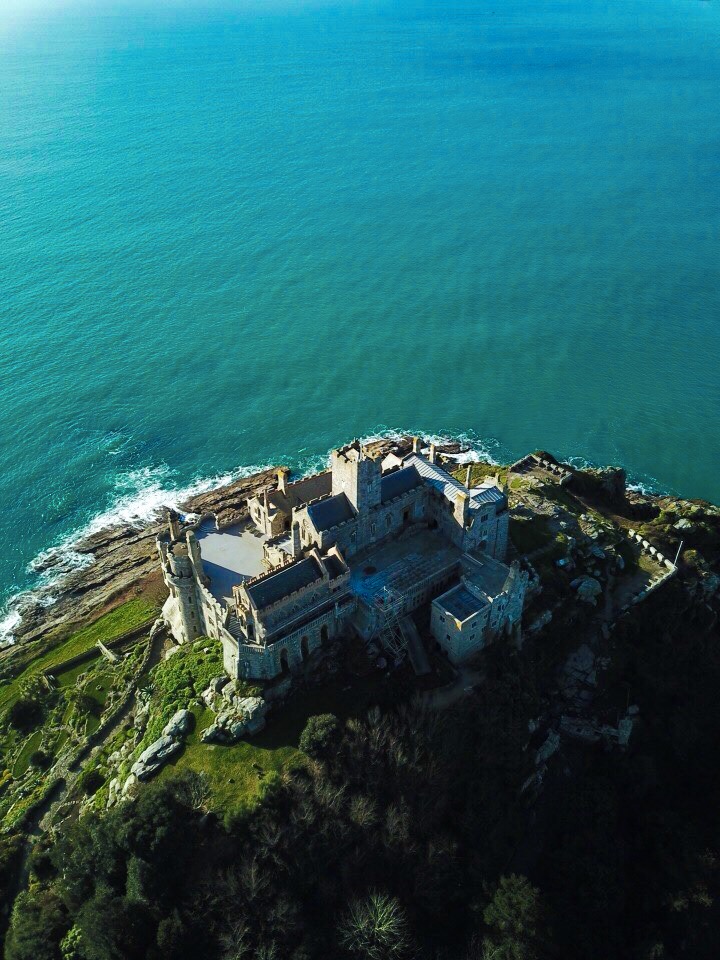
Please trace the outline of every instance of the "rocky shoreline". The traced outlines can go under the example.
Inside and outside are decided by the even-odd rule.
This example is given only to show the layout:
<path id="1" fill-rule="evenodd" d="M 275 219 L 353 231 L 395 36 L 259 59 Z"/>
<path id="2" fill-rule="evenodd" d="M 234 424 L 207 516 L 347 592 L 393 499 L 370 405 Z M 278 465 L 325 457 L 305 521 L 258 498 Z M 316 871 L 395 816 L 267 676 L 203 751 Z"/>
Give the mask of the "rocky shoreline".
<path id="1" fill-rule="evenodd" d="M 159 598 L 164 590 L 158 568 L 155 541 L 163 526 L 163 517 L 140 526 L 121 524 L 111 526 L 77 542 L 73 547 L 74 552 L 88 560 L 87 564 L 70 571 L 52 585 L 38 590 L 33 595 L 34 602 L 28 604 L 15 631 L 15 644 L 0 651 L 0 661 L 14 658 L 44 637 L 60 635 L 107 610 L 135 593 L 156 590 Z M 625 485 L 625 472 L 617 469 L 572 471 L 572 487 L 578 492 L 598 496 L 611 506 L 615 501 L 626 515 L 630 514 L 639 521 L 651 520 L 670 508 L 683 506 L 683 512 L 703 512 L 696 501 L 686 501 L 679 498 L 628 491 Z M 184 514 L 215 514 L 220 527 L 230 526 L 247 517 L 247 497 L 274 481 L 276 471 L 274 467 L 190 497 L 179 505 Z M 395 448 L 411 450 L 412 437 L 378 440 L 367 446 L 379 453 Z M 457 442 L 437 446 L 438 453 L 448 456 L 466 452 L 468 448 Z M 706 503 L 703 510 L 717 520 L 720 508 Z M 57 558 L 51 555 L 41 569 L 51 569 Z M 550 454 L 539 451 L 538 455 L 558 464 Z M 675 538 L 687 530 L 671 530 Z M 54 600 L 50 606 L 46 601 L 51 594 Z"/>
<path id="2" fill-rule="evenodd" d="M 125 524 L 113 525 L 75 543 L 72 550 L 82 558 L 87 558 L 87 564 L 69 571 L 51 586 L 39 588 L 22 612 L 22 620 L 16 628 L 14 645 L 0 651 L 0 660 L 16 657 L 21 650 L 52 632 L 65 631 L 110 608 L 133 593 L 156 585 L 158 592 L 162 586 L 159 573 L 155 541 L 163 526 L 163 517 L 140 526 Z M 274 481 L 277 468 L 268 469 L 191 497 L 179 504 L 181 510 L 188 514 L 215 514 L 220 527 L 232 526 L 247 515 L 246 500 L 254 493 Z M 50 554 L 46 562 L 35 567 L 38 573 L 61 565 L 57 555 Z M 379 440 L 368 445 L 381 453 L 397 444 L 397 440 Z M 437 449 L 446 453 L 456 453 L 464 449 L 460 444 L 447 444 Z M 400 442 L 410 450 L 411 441 L 409 437 Z M 46 604 L 49 595 L 55 599 L 51 605 Z"/>

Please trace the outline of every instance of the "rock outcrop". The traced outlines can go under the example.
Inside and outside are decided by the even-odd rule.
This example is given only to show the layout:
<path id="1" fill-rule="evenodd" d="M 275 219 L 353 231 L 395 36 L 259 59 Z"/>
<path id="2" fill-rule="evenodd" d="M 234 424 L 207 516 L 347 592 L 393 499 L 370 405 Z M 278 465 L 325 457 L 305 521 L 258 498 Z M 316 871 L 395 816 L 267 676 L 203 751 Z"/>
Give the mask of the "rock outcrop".
<path id="1" fill-rule="evenodd" d="M 180 750 L 182 745 L 180 741 L 168 735 L 164 735 L 143 751 L 131 768 L 131 773 L 140 781 L 144 781 L 150 778 L 171 757 Z"/>

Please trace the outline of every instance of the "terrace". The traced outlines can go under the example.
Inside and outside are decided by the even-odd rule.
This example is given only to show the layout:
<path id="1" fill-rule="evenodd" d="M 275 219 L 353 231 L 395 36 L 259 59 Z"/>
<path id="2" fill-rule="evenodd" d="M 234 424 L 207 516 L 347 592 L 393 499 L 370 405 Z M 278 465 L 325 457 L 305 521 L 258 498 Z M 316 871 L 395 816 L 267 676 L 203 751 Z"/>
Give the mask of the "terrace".
<path id="1" fill-rule="evenodd" d="M 201 550 L 204 572 L 210 579 L 209 590 L 216 599 L 225 605 L 231 599 L 233 587 L 266 571 L 263 562 L 263 547 L 267 538 L 245 523 L 218 530 L 214 519 L 204 521 L 196 533 Z"/>

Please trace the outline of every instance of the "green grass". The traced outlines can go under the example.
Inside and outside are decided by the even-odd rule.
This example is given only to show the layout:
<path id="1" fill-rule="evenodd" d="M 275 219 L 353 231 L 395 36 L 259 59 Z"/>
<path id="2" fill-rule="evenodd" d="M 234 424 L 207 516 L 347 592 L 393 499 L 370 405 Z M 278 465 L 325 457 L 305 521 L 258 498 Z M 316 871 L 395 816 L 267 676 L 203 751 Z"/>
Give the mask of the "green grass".
<path id="1" fill-rule="evenodd" d="M 473 463 L 471 466 L 471 486 L 477 486 L 487 479 L 499 475 L 500 482 L 507 482 L 509 468 L 485 463 Z M 451 472 L 454 477 L 464 484 L 467 476 L 467 464 L 459 467 Z"/>
<path id="2" fill-rule="evenodd" d="M 545 517 L 541 516 L 535 516 L 531 518 L 525 519 L 517 517 L 511 517 L 509 523 L 509 532 L 512 543 L 521 554 L 528 554 L 553 542 L 554 536 Z"/>
<path id="3" fill-rule="evenodd" d="M 154 603 L 138 598 L 126 602 L 88 626 L 71 634 L 66 640 L 30 664 L 20 675 L 0 689 L 0 712 L 12 704 L 18 697 L 21 682 L 42 672 L 47 671 L 69 659 L 91 649 L 100 641 L 106 643 L 154 618 L 158 611 Z M 88 665 L 80 665 L 86 669 Z"/>
<path id="4" fill-rule="evenodd" d="M 42 739 L 43 732 L 41 728 L 32 735 L 28 737 L 16 759 L 13 769 L 13 777 L 17 779 L 23 775 L 28 769 L 31 755 L 39 749 Z"/>
<path id="5" fill-rule="evenodd" d="M 329 712 L 343 718 L 362 714 L 377 698 L 379 680 L 376 676 L 354 680 L 350 686 L 329 685 L 300 692 L 269 715 L 267 728 L 257 735 L 230 746 L 202 743 L 199 736 L 213 721 L 213 711 L 197 707 L 191 709 L 196 718 L 195 730 L 188 736 L 184 751 L 163 769 L 159 777 L 166 778 L 186 768 L 207 774 L 211 793 L 210 805 L 219 812 L 223 813 L 252 802 L 257 798 L 262 782 L 269 774 L 278 773 L 302 761 L 304 756 L 297 748 L 300 736 L 310 716 Z"/>
<path id="6" fill-rule="evenodd" d="M 213 713 L 207 709 L 193 708 L 197 723 L 194 730 L 189 736 L 183 752 L 163 769 L 158 778 L 166 778 L 187 768 L 204 773 L 208 778 L 211 795 L 210 805 L 221 814 L 254 801 L 257 797 L 262 781 L 268 774 L 281 772 L 291 764 L 302 759 L 302 754 L 293 746 L 274 747 L 260 746 L 256 740 L 242 741 L 234 745 L 205 744 L 200 741 L 200 735 L 213 721 Z"/>
<path id="7" fill-rule="evenodd" d="M 95 667 L 98 658 L 94 658 L 67 670 L 55 673 L 54 675 L 58 688 L 62 690 L 75 687 L 78 679 L 82 675 Z"/>
<path id="8" fill-rule="evenodd" d="M 109 692 L 113 684 L 114 678 L 112 673 L 103 671 L 92 676 L 83 686 L 83 692 L 90 696 L 95 702 L 101 710 L 103 709 Z"/>

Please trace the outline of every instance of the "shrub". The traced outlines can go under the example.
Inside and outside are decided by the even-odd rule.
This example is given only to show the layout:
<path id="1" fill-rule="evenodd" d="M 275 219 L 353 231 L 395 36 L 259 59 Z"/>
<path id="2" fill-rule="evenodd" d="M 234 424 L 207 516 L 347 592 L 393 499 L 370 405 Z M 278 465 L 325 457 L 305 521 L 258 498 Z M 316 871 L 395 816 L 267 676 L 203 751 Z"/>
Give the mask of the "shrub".
<path id="1" fill-rule="evenodd" d="M 41 721 L 43 712 L 40 702 L 20 697 L 11 707 L 8 712 L 8 718 L 11 725 L 16 729 L 22 732 L 27 732 L 36 726 Z"/>
<path id="2" fill-rule="evenodd" d="M 42 750 L 35 750 L 30 756 L 29 761 L 30 765 L 38 769 L 44 770 L 48 768 L 52 761 L 52 757 Z"/>
<path id="3" fill-rule="evenodd" d="M 355 901 L 340 926 L 339 930 L 341 943 L 355 956 L 368 960 L 393 960 L 407 955 L 409 945 L 408 926 L 404 911 L 398 900 L 385 894 L 374 892 L 364 899 Z"/>
<path id="4" fill-rule="evenodd" d="M 314 759 L 320 759 L 327 756 L 340 739 L 341 729 L 338 719 L 332 714 L 321 714 L 309 718 L 300 738 L 299 745 L 300 749 Z"/>
<path id="5" fill-rule="evenodd" d="M 92 796 L 102 787 L 105 781 L 104 778 L 96 768 L 92 770 L 88 771 L 81 777 L 81 787 L 87 796 Z"/>

